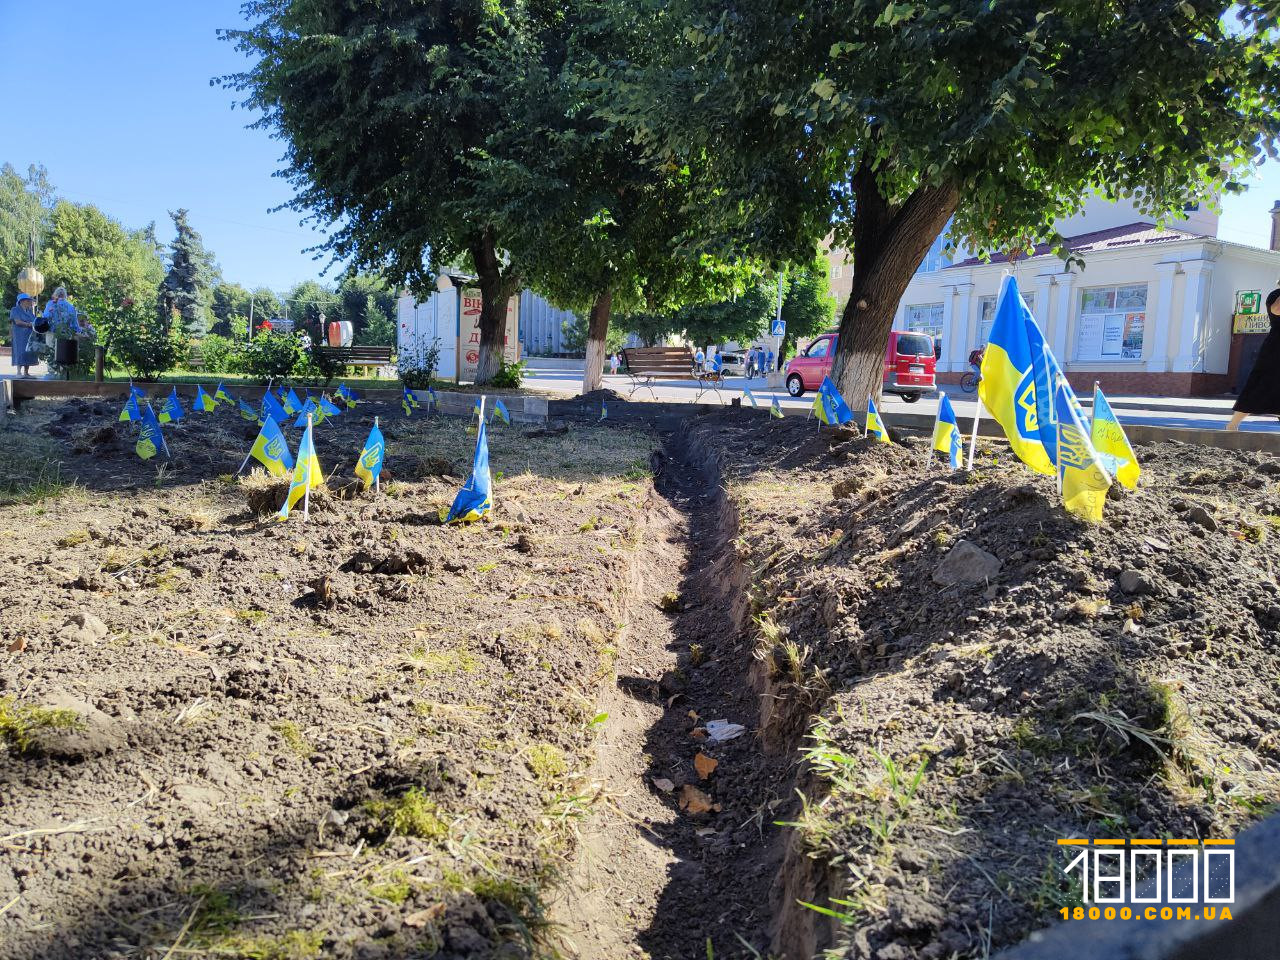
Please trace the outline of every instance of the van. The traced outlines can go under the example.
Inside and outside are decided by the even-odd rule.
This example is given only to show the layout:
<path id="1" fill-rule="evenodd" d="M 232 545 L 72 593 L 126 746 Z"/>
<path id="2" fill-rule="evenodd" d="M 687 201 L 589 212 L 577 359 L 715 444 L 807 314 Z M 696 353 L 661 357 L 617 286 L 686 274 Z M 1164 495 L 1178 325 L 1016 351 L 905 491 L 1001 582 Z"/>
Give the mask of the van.
<path id="1" fill-rule="evenodd" d="M 923 394 L 935 390 L 936 357 L 933 337 L 922 333 L 896 330 L 890 332 L 883 365 L 882 393 L 899 395 L 906 403 L 915 403 Z M 816 338 L 798 355 L 788 362 L 785 373 L 785 382 L 789 395 L 800 398 L 806 391 L 818 389 L 824 377 L 830 375 L 838 337 L 837 333 L 827 333 Z"/>

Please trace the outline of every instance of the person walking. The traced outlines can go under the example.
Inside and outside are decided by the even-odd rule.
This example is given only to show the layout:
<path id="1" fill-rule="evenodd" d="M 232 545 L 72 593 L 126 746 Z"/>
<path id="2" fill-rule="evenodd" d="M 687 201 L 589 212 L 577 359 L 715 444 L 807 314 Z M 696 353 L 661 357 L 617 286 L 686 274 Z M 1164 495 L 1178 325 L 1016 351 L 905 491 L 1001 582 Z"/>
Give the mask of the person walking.
<path id="1" fill-rule="evenodd" d="M 756 346 L 752 345 L 749 349 L 747 356 L 746 371 L 746 379 L 751 380 L 754 378 L 758 362 Z"/>
<path id="2" fill-rule="evenodd" d="M 700 346 L 694 355 L 695 368 L 698 373 L 704 372 L 706 356 L 702 348 Z"/>
<path id="3" fill-rule="evenodd" d="M 766 359 L 765 368 L 766 376 L 773 371 L 775 355 L 771 347 L 769 348 L 766 355 Z"/>
<path id="4" fill-rule="evenodd" d="M 1280 416 L 1280 287 L 1270 292 L 1266 299 L 1267 312 L 1270 323 L 1270 331 L 1262 344 L 1251 372 L 1233 407 L 1234 412 L 1226 427 L 1227 431 L 1238 431 L 1241 423 L 1247 416 L 1254 415 Z"/>
<path id="5" fill-rule="evenodd" d="M 620 363 L 618 354 L 615 351 L 610 357 L 610 371 L 611 375 L 616 376 L 618 372 Z"/>
<path id="6" fill-rule="evenodd" d="M 32 348 L 32 339 L 35 335 L 34 330 L 39 320 L 34 311 L 34 299 L 26 293 L 19 293 L 16 301 L 9 314 L 11 325 L 11 363 L 21 377 L 30 377 L 30 367 L 39 363 L 39 357 Z"/>

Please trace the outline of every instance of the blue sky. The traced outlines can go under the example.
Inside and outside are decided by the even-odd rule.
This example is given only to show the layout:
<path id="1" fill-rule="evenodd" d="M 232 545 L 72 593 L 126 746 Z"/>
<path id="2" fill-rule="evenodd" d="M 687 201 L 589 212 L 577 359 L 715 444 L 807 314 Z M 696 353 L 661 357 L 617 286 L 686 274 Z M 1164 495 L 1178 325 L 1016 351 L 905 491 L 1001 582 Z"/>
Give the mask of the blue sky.
<path id="1" fill-rule="evenodd" d="M 243 24 L 237 0 L 123 0 L 0 0 L 0 32 L 6 51 L 0 59 L 0 86 L 7 108 L 0 138 L 0 159 L 24 173 L 29 163 L 43 163 L 58 194 L 76 202 L 91 202 L 132 228 L 154 220 L 163 241 L 174 234 L 167 210 L 188 207 L 191 222 L 220 263 L 227 279 L 252 287 L 285 288 L 300 280 L 317 277 L 328 259 L 316 262 L 302 250 L 322 239 L 293 212 L 267 213 L 292 196 L 288 184 L 274 176 L 283 147 L 264 131 L 244 129 L 253 115 L 232 107 L 237 95 L 209 84 L 211 77 L 239 70 L 248 62 L 214 31 Z M 18 37 L 29 37 L 30 62 L 20 63 Z"/>
<path id="2" fill-rule="evenodd" d="M 73 201 L 94 203 L 131 228 L 155 220 L 162 239 L 169 240 L 173 229 L 166 212 L 184 205 L 229 279 L 251 287 L 266 285 L 278 290 L 319 274 L 325 263 L 302 251 L 320 239 L 294 212 L 267 212 L 292 196 L 287 184 L 274 176 L 283 146 L 262 131 L 244 129 L 251 115 L 232 106 L 236 95 L 208 84 L 211 77 L 242 69 L 246 62 L 229 43 L 216 39 L 216 28 L 241 25 L 239 0 L 124 0 L 0 0 L 0 22 L 6 53 L 0 60 L 0 85 L 8 109 L 0 138 L 0 158 L 24 172 L 31 161 L 45 165 L 58 192 Z M 1269 242 L 1269 208 L 1280 195 L 1280 164 L 1267 163 L 1257 184 L 1244 196 L 1227 200 L 1219 232 L 1223 239 L 1260 246 Z M 30 61 L 18 55 L 22 37 L 29 38 Z"/>

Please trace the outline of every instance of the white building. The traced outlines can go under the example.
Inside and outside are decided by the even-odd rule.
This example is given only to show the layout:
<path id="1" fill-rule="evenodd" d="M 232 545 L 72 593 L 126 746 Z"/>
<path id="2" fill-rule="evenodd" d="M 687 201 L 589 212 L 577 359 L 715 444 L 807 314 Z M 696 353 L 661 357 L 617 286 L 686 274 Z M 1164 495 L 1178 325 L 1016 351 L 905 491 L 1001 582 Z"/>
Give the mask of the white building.
<path id="1" fill-rule="evenodd" d="M 1237 293 L 1265 293 L 1280 284 L 1280 252 L 1219 240 L 1217 215 L 1205 205 L 1192 210 L 1172 228 L 1160 231 L 1128 202 L 1111 203 L 1099 199 L 1088 203 L 1080 215 L 1057 225 L 1072 253 L 1085 261 L 1085 267 L 1069 266 L 1043 248 L 1013 264 L 998 256 L 986 264 L 962 251 L 947 259 L 939 241 L 910 283 L 895 316 L 894 329 L 925 331 L 940 339 L 939 383 L 955 383 L 968 368 L 969 352 L 985 344 L 1003 274 L 1012 272 L 1054 351 L 1077 390 L 1086 389 L 1097 379 L 1108 392 L 1183 396 L 1221 394 L 1235 389 L 1252 363 L 1261 335 L 1235 331 L 1266 326 L 1263 318 L 1236 320 Z M 847 300 L 851 266 L 844 250 L 831 250 L 832 293 Z M 1280 202 L 1273 212 L 1273 248 L 1280 245 Z"/>

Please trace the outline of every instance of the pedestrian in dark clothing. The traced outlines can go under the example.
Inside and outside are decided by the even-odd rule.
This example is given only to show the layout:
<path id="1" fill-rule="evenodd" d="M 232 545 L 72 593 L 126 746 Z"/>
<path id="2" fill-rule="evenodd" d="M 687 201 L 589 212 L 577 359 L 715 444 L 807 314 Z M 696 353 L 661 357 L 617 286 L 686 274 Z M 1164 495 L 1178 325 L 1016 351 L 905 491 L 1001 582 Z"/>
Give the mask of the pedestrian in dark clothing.
<path id="1" fill-rule="evenodd" d="M 1271 328 L 1260 349 L 1253 368 L 1233 407 L 1234 412 L 1226 428 L 1229 432 L 1238 430 L 1241 422 L 1249 415 L 1263 415 L 1280 416 L 1280 289 L 1274 289 L 1266 298 L 1267 312 Z"/>

